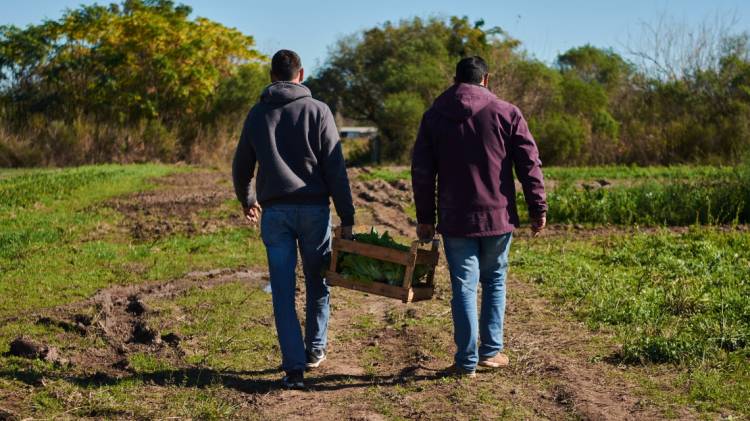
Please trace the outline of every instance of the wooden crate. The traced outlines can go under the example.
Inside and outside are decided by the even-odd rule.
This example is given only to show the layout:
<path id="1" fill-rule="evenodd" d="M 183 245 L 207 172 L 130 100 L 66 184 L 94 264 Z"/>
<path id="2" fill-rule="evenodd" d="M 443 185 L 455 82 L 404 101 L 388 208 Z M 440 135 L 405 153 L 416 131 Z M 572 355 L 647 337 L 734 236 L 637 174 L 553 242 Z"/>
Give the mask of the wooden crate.
<path id="1" fill-rule="evenodd" d="M 409 251 L 404 251 L 348 240 L 341 238 L 341 231 L 337 228 L 332 244 L 332 252 L 330 269 L 326 272 L 326 278 L 329 285 L 337 286 L 392 298 L 400 299 L 405 303 L 431 299 L 434 293 L 434 276 L 439 257 L 439 240 L 433 240 L 429 250 L 422 249 L 417 241 L 413 242 Z M 337 272 L 339 256 L 343 252 L 356 254 L 406 266 L 402 286 L 395 286 L 378 282 L 367 283 L 350 278 Z M 414 270 L 417 264 L 426 264 L 430 268 L 425 282 L 413 283 Z"/>

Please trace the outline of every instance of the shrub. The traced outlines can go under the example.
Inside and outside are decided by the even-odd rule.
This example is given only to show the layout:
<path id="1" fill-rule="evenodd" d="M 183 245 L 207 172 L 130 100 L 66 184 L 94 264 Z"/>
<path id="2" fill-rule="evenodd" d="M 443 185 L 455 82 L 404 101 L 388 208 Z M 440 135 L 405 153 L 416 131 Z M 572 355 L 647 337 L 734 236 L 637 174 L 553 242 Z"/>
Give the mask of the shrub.
<path id="1" fill-rule="evenodd" d="M 578 161 L 581 148 L 587 137 L 587 130 L 578 118 L 565 114 L 559 114 L 554 116 L 548 117 L 543 120 L 532 120 L 533 123 L 531 128 L 537 141 L 542 161 L 548 164 L 553 164 L 565 162 L 569 163 Z"/>

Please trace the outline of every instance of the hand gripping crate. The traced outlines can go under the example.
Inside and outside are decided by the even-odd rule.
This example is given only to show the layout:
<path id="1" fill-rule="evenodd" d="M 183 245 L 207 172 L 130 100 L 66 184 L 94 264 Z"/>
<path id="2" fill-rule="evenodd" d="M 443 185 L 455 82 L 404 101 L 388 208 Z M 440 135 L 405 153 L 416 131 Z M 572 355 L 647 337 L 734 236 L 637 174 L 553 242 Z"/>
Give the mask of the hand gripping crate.
<path id="1" fill-rule="evenodd" d="M 417 240 L 413 242 L 409 251 L 404 251 L 348 240 L 341 238 L 341 229 L 336 229 L 332 244 L 332 252 L 330 269 L 326 272 L 326 278 L 329 285 L 342 287 L 382 296 L 399 299 L 406 303 L 431 299 L 434 293 L 434 276 L 439 257 L 439 240 L 433 240 L 429 250 L 421 249 Z M 396 286 L 378 282 L 362 282 L 337 272 L 339 256 L 342 252 L 356 254 L 405 266 L 405 271 L 402 286 Z M 420 263 L 428 266 L 429 270 L 424 282 L 414 283 L 413 278 L 415 267 Z"/>

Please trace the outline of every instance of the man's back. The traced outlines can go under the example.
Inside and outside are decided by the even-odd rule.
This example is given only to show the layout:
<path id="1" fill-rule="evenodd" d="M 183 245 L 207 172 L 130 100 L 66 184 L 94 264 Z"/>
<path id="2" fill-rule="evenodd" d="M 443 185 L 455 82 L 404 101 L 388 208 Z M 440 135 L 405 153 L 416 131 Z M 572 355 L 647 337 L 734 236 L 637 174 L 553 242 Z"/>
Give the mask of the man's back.
<path id="1" fill-rule="evenodd" d="M 312 98 L 308 88 L 300 84 L 289 82 L 277 82 L 268 86 L 261 96 L 260 102 L 253 107 L 247 117 L 235 159 L 234 172 L 235 186 L 240 188 L 237 196 L 248 197 L 248 191 L 240 190 L 249 184 L 255 161 L 259 164 L 256 186 L 257 200 L 263 207 L 277 204 L 295 204 L 328 205 L 328 197 L 332 196 L 337 210 L 343 221 L 349 215 L 353 218 L 354 209 L 351 203 L 349 186 L 335 122 L 327 105 Z M 253 163 L 252 168 L 243 164 L 247 162 Z M 249 196 L 248 203 L 254 199 Z"/>
<path id="2" fill-rule="evenodd" d="M 444 92 L 424 115 L 414 152 L 413 179 L 419 221 L 434 222 L 435 198 L 429 186 L 435 184 L 434 175 L 438 180 L 438 211 L 440 218 L 439 231 L 445 235 L 462 236 L 487 236 L 505 234 L 518 225 L 513 174 L 514 164 L 532 213 L 543 213 L 546 209 L 543 182 L 537 150 L 526 123 L 517 107 L 499 99 L 487 89 L 479 85 L 459 82 Z"/>

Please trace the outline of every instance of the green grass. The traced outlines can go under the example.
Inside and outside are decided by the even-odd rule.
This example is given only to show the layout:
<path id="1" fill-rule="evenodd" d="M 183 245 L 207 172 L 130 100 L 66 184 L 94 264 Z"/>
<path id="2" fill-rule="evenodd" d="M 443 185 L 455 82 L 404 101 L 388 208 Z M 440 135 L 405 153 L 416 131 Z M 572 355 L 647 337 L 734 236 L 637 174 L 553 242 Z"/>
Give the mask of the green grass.
<path id="1" fill-rule="evenodd" d="M 552 180 L 563 182 L 583 181 L 600 179 L 611 180 L 677 179 L 682 180 L 710 178 L 731 175 L 734 171 L 734 167 L 677 165 L 678 166 L 652 166 L 648 167 L 628 166 L 603 166 L 581 167 L 543 167 L 545 178 Z"/>
<path id="2" fill-rule="evenodd" d="M 512 257 L 511 267 L 525 278 L 538 284 L 558 302 L 564 305 L 594 329 L 605 327 L 615 330 L 622 348 L 613 358 L 623 363 L 652 364 L 672 364 L 685 371 L 682 381 L 690 391 L 692 402 L 713 410 L 725 407 L 749 415 L 748 409 L 744 403 L 750 400 L 750 300 L 750 236 L 744 233 L 695 228 L 684 234 L 674 234 L 667 232 L 581 241 L 567 238 L 541 241 L 526 241 L 516 244 Z"/>
<path id="3" fill-rule="evenodd" d="M 536 283 L 553 302 L 587 323 L 589 329 L 603 331 L 606 340 L 591 346 L 596 359 L 640 367 L 622 371 L 642 386 L 651 399 L 664 407 L 692 406 L 707 414 L 749 414 L 745 404 L 750 398 L 750 303 L 750 235 L 707 228 L 695 228 L 684 234 L 662 232 L 624 237 L 599 236 L 586 240 L 550 237 L 530 241 L 519 239 L 512 248 L 512 274 Z M 133 241 L 121 226 L 123 216 L 106 204 L 111 197 L 159 187 L 151 179 L 181 170 L 189 177 L 191 168 L 156 165 L 86 167 L 60 170 L 0 171 L 0 308 L 0 319 L 90 297 L 98 288 L 179 277 L 190 271 L 225 267 L 236 268 L 266 264 L 262 245 L 255 229 L 228 228 L 207 234 L 173 234 L 151 242 Z M 279 379 L 279 356 L 269 295 L 253 284 L 239 279 L 225 284 L 187 290 L 178 297 L 149 301 L 148 323 L 164 333 L 179 333 L 185 355 L 177 360 L 142 352 L 127 356 L 134 373 L 105 384 L 90 384 L 91 374 L 75 368 L 0 355 L 0 401 L 12 394 L 29 416 L 52 418 L 159 418 L 188 416 L 200 419 L 223 419 L 245 416 L 247 392 L 232 389 L 230 382 L 239 377 L 248 384 L 269 384 Z M 644 206 L 654 224 L 670 223 L 664 216 L 674 212 L 688 224 L 697 220 L 691 207 L 709 198 L 712 203 L 731 204 L 742 185 L 706 184 L 707 179 L 730 180 L 735 176 L 723 168 L 683 167 L 640 169 L 611 167 L 582 169 L 549 169 L 549 174 L 559 180 L 560 196 L 551 195 L 552 222 L 565 211 L 569 222 L 612 223 L 614 214 L 627 225 L 644 219 L 626 219 L 635 205 Z M 478 418 L 483 414 L 500 414 L 514 419 L 538 416 L 519 401 L 504 399 L 512 385 L 504 374 L 472 385 L 445 379 L 386 386 L 372 385 L 349 397 L 389 418 L 400 419 L 405 399 L 429 411 L 428 399 L 419 405 L 414 397 L 439 395 L 452 400 L 456 413 Z M 410 348 L 449 362 L 453 352 L 447 301 L 436 300 L 406 307 L 392 307 L 382 315 L 362 312 L 336 333 L 336 342 L 370 341 L 375 333 L 399 331 Z M 65 355 L 109 346 L 96 336 L 83 337 L 23 319 L 0 324 L 0 354 L 6 353 L 11 338 L 24 333 L 61 349 Z M 368 375 L 377 376 L 382 366 L 393 361 L 394 351 L 385 333 L 379 343 L 359 349 L 355 357 Z M 610 187 L 607 194 L 572 190 L 575 180 L 599 178 L 639 180 Z M 366 177 L 392 181 L 409 178 L 408 169 L 378 168 Z M 199 213 L 200 219 L 226 218 L 235 206 L 233 201 Z M 665 388 L 663 377 L 649 382 L 648 369 L 674 374 L 675 389 Z M 662 185 L 649 178 L 666 179 L 673 176 L 680 180 Z M 718 208 L 712 204 L 707 216 L 716 217 Z M 564 192 L 571 207 L 560 205 Z M 612 333 L 619 348 L 612 351 Z M 611 219 L 595 220 L 601 213 Z M 356 297 L 345 305 L 357 305 Z"/>
<path id="4" fill-rule="evenodd" d="M 547 190 L 549 206 L 548 221 L 552 223 L 577 224 L 598 224 L 666 226 L 684 226 L 696 223 L 709 224 L 750 223 L 750 169 L 743 167 L 684 166 L 662 167 L 642 167 L 610 166 L 606 167 L 560 167 L 544 168 L 545 179 L 554 181 Z M 388 182 L 410 179 L 410 170 L 385 167 L 378 167 L 358 176 L 362 180 L 380 179 Z M 580 182 L 594 181 L 599 179 L 625 181 L 606 188 L 589 188 L 578 186 Z M 523 194 L 520 190 L 516 197 L 521 218 L 525 221 L 527 216 Z M 406 208 L 407 215 L 414 217 L 416 211 L 411 203 Z"/>
<path id="5" fill-rule="evenodd" d="M 549 206 L 548 217 L 550 222 L 563 223 L 584 223 L 630 225 L 634 224 L 649 225 L 686 226 L 694 223 L 713 224 L 750 223 L 750 171 L 742 172 L 738 172 L 716 178 L 672 181 L 650 181 L 632 186 L 618 186 L 594 189 L 582 189 L 570 184 L 557 186 L 547 194 Z M 518 203 L 523 203 L 519 192 Z"/>
<path id="6" fill-rule="evenodd" d="M 406 168 L 402 169 L 397 169 L 390 167 L 371 167 L 369 172 L 360 174 L 359 179 L 363 181 L 367 181 L 379 179 L 390 182 L 410 179 L 411 175 L 410 169 Z"/>
<path id="7" fill-rule="evenodd" d="M 732 166 L 701 166 L 679 165 L 677 166 L 654 166 L 648 167 L 626 166 L 558 167 L 543 167 L 545 179 L 562 182 L 591 181 L 601 179 L 610 180 L 629 180 L 670 179 L 685 180 L 715 178 L 731 175 L 736 169 Z M 391 167 L 376 167 L 371 169 L 370 173 L 360 175 L 360 179 L 364 180 L 381 179 L 387 181 L 410 179 L 411 175 L 409 168 L 395 169 Z"/>
<path id="8" fill-rule="evenodd" d="M 276 361 L 278 347 L 273 322 L 270 294 L 264 292 L 256 285 L 238 282 L 233 282 L 206 290 L 193 288 L 177 300 L 163 300 L 152 304 L 158 310 L 150 322 L 165 332 L 170 331 L 192 340 L 188 343 L 182 345 L 189 355 L 185 358 L 189 363 L 220 370 L 248 371 L 265 369 L 271 361 Z M 174 324 L 177 312 L 182 316 L 178 319 L 185 321 Z"/>
<path id="9" fill-rule="evenodd" d="M 188 416 L 200 419 L 224 419 L 237 417 L 239 408 L 232 397 L 240 393 L 223 384 L 227 377 L 248 376 L 279 376 L 276 372 L 261 374 L 270 367 L 278 366 L 279 354 L 273 324 L 270 296 L 253 284 L 237 281 L 206 289 L 192 288 L 176 299 L 162 299 L 147 302 L 151 309 L 148 323 L 164 333 L 173 332 L 184 337 L 180 347 L 185 353 L 185 363 L 175 362 L 150 353 L 138 352 L 127 356 L 132 374 L 100 383 L 91 380 L 93 373 L 80 371 L 76 366 L 61 366 L 41 361 L 0 356 L 0 399 L 3 389 L 20 390 L 29 389 L 24 383 L 38 384 L 44 378 L 44 387 L 34 387 L 27 392 L 27 405 L 36 417 L 53 418 L 59 417 L 148 418 L 183 417 Z M 22 332 L 35 337 L 45 336 L 45 341 L 62 349 L 90 349 L 96 345 L 69 341 L 77 335 L 65 335 L 59 330 L 37 326 L 30 331 Z M 105 349 L 107 344 L 97 344 Z"/>
<path id="10" fill-rule="evenodd" d="M 265 257 L 259 244 L 259 235 L 255 229 L 225 229 L 210 234 L 190 236 L 173 235 L 148 243 L 133 242 L 122 230 L 111 229 L 121 223 L 122 215 L 103 204 L 107 199 L 132 192 L 148 190 L 156 186 L 149 180 L 178 171 L 189 172 L 189 169 L 159 165 L 106 166 L 20 172 L 0 181 L 0 196 L 11 198 L 0 207 L 0 295 L 14 304 L 0 307 L 0 317 L 33 309 L 58 305 L 87 297 L 100 288 L 115 284 L 130 284 L 178 277 L 189 271 L 226 267 L 240 267 L 265 263 Z M 105 235 L 95 235 L 99 228 L 104 228 Z"/>

